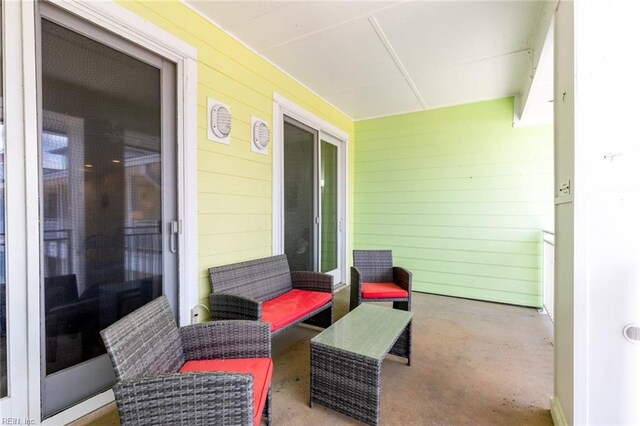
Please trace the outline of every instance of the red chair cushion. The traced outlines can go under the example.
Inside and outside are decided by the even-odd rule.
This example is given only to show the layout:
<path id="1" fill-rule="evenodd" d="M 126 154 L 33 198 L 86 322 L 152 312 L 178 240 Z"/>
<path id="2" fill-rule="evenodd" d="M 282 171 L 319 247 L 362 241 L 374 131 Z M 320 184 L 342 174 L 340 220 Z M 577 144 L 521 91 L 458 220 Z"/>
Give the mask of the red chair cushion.
<path id="1" fill-rule="evenodd" d="M 365 299 L 380 299 L 403 298 L 408 298 L 408 292 L 400 287 L 393 283 L 362 283 L 362 297 Z"/>
<path id="2" fill-rule="evenodd" d="M 254 411 L 253 416 L 255 426 L 259 426 L 261 419 L 263 410 L 265 405 L 272 376 L 273 364 L 271 358 L 242 358 L 240 359 L 191 360 L 185 363 L 179 371 L 182 372 L 224 372 L 249 373 L 253 375 L 254 383 L 253 397 L 254 399 Z"/>
<path id="3" fill-rule="evenodd" d="M 331 293 L 320 292 L 296 289 L 293 289 L 286 293 L 262 304 L 262 321 L 270 323 L 272 332 L 292 323 L 321 307 L 331 300 Z"/>

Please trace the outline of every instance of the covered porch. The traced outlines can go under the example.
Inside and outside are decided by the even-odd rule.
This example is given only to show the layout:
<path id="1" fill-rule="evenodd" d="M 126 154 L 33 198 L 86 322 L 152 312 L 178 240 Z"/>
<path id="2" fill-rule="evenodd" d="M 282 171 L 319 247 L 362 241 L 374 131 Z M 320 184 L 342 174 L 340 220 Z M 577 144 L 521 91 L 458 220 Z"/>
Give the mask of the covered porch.
<path id="1" fill-rule="evenodd" d="M 421 293 L 415 293 L 412 303 L 414 315 L 412 366 L 400 358 L 391 355 L 383 362 L 381 424 L 426 425 L 434 424 L 469 425 L 511 425 L 516 424 L 553 425 L 547 399 L 553 388 L 553 333 L 550 318 L 536 309 Z M 299 326 L 274 338 L 272 344 L 275 374 L 272 380 L 273 402 L 273 424 L 290 425 L 339 425 L 360 424 L 356 420 L 319 405 L 309 408 L 309 340 L 318 334 L 319 329 Z M 120 424 L 115 404 L 111 404 L 73 423 L 73 426 L 111 426 Z M 336 293 L 334 317 L 337 321 L 349 311 L 349 288 L 343 288 Z"/>
<path id="2" fill-rule="evenodd" d="M 639 226 L 637 124 L 633 102 L 640 70 L 632 57 L 638 7 L 634 2 L 511 1 L 497 2 L 266 2 L 1 0 L 0 179 L 0 285 L 2 322 L 0 404 L 3 419 L 21 419 L 53 425 L 73 423 L 114 424 L 114 373 L 97 332 L 152 300 L 166 296 L 178 325 L 206 323 L 212 318 L 210 268 L 277 255 L 286 256 L 293 269 L 330 274 L 336 302 L 334 321 L 345 315 L 354 249 L 389 249 L 397 264 L 413 272 L 414 362 L 410 368 L 390 355 L 384 362 L 382 415 L 392 423 L 530 423 L 549 424 L 636 423 L 640 365 L 628 361 L 637 356 Z M 348 423 L 352 420 L 320 407 L 308 408 L 309 340 L 319 330 L 297 326 L 274 337 L 274 420 L 279 424 Z M 544 231 L 555 232 L 555 267 L 545 269 Z M 556 288 L 544 290 L 543 277 L 555 277 Z M 543 312 L 552 309 L 554 326 Z"/>

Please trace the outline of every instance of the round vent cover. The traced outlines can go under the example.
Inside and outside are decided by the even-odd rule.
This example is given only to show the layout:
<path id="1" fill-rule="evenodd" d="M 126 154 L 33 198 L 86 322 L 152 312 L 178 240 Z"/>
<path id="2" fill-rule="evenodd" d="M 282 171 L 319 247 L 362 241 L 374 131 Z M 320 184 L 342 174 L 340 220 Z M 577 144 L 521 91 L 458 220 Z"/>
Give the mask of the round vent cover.
<path id="1" fill-rule="evenodd" d="M 220 104 L 215 104 L 211 110 L 211 115 L 210 119 L 211 127 L 212 132 L 219 138 L 225 138 L 229 136 L 231 129 L 231 116 L 230 112 L 224 105 Z"/>
<path id="2" fill-rule="evenodd" d="M 625 337 L 629 342 L 636 343 L 640 343 L 640 325 L 636 324 L 630 324 L 624 327 L 623 333 Z"/>
<path id="3" fill-rule="evenodd" d="M 270 129 L 264 121 L 257 121 L 254 125 L 254 129 L 253 141 L 255 145 L 258 149 L 263 150 L 268 146 L 270 139 Z"/>

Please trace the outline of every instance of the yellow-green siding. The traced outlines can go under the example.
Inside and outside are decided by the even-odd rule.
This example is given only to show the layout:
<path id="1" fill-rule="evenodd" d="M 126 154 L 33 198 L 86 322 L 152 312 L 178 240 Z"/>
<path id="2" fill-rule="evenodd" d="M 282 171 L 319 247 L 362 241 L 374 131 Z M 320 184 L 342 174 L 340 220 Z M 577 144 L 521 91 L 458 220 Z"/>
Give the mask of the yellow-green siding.
<path id="1" fill-rule="evenodd" d="M 198 141 L 197 164 L 186 167 L 197 166 L 198 218 L 199 295 L 201 303 L 208 303 L 209 285 L 206 270 L 212 266 L 272 255 L 272 154 L 265 156 L 250 151 L 250 124 L 252 115 L 265 119 L 273 129 L 273 93 L 279 93 L 309 111 L 348 133 L 353 148 L 353 121 L 247 48 L 226 33 L 179 1 L 122 1 L 121 4 L 145 19 L 178 37 L 198 49 Z M 207 141 L 207 96 L 229 104 L 232 114 L 231 144 L 227 145 Z"/>
<path id="2" fill-rule="evenodd" d="M 395 263 L 413 271 L 413 287 L 417 291 L 532 306 L 542 306 L 541 263 L 541 228 L 551 229 L 553 224 L 553 126 L 540 126 L 516 129 L 512 127 L 513 98 L 498 100 L 356 122 L 354 210 L 354 248 L 389 248 L 393 250 Z"/>

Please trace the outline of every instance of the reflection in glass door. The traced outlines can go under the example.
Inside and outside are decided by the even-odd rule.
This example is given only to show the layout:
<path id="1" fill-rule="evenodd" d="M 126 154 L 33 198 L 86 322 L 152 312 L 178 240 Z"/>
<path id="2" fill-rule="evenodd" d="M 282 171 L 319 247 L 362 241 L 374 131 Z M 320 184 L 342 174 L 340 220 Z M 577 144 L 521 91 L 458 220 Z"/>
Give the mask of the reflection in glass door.
<path id="1" fill-rule="evenodd" d="M 4 125 L 4 94 L 3 57 L 2 53 L 3 47 L 3 28 L 2 1 L 0 0 L 0 399 L 8 396 L 8 379 L 7 356 L 8 349 L 7 344 L 7 324 L 6 319 L 7 315 L 6 294 L 7 282 L 6 284 L 5 251 L 5 191 L 4 154 L 5 148 Z"/>
<path id="2" fill-rule="evenodd" d="M 321 134 L 316 130 L 285 115 L 283 131 L 284 197 L 284 251 L 287 256 L 291 271 L 319 271 L 331 274 L 334 278 L 334 283 L 341 282 L 340 267 L 340 202 L 340 172 L 339 141 L 326 134 Z"/>
<path id="3" fill-rule="evenodd" d="M 175 246 L 170 241 L 169 222 L 175 219 L 175 66 L 148 52 L 76 18 L 71 17 L 46 4 L 41 4 L 41 51 L 41 207 L 43 288 L 42 293 L 42 327 L 43 415 L 47 417 L 112 386 L 114 375 L 99 334 L 100 330 L 163 293 L 168 295 L 175 311 L 177 302 Z"/>
<path id="4" fill-rule="evenodd" d="M 337 273 L 338 268 L 339 220 L 339 214 L 338 205 L 339 201 L 338 192 L 338 146 L 335 144 L 322 139 L 320 153 L 320 188 L 321 208 L 320 255 L 321 263 L 320 272 L 331 273 L 337 281 L 341 278 Z"/>
<path id="5" fill-rule="evenodd" d="M 316 190 L 316 167 L 315 154 L 317 143 L 317 132 L 310 128 L 287 117 L 284 124 L 284 249 L 291 271 L 317 271 L 317 242 L 316 221 L 317 213 Z"/>

